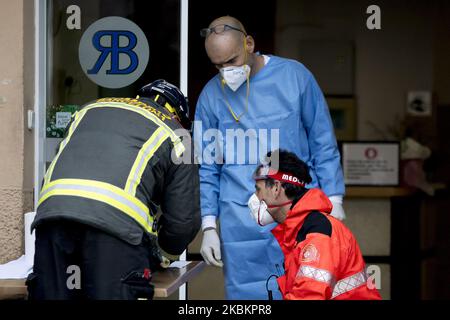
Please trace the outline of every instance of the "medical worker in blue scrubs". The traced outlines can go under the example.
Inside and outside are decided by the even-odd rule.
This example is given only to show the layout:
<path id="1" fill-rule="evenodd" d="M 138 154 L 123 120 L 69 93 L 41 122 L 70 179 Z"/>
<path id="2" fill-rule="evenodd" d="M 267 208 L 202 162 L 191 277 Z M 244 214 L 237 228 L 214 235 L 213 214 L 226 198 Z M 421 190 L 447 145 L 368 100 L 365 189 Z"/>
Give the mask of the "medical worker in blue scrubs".
<path id="1" fill-rule="evenodd" d="M 333 205 L 332 215 L 342 220 L 345 216 L 342 204 L 345 189 L 339 153 L 328 108 L 318 84 L 309 70 L 299 62 L 271 55 L 264 55 L 254 52 L 255 42 L 237 19 L 226 15 L 215 20 L 206 28 L 200 31 L 205 40 L 205 46 L 208 57 L 218 70 L 218 74 L 206 84 L 197 103 L 194 128 L 194 139 L 200 164 L 200 184 L 203 238 L 200 252 L 208 264 L 224 268 L 226 299 L 267 299 L 266 283 L 276 299 L 281 299 L 274 277 L 267 283 L 269 276 L 283 274 L 283 254 L 270 230 L 277 225 L 258 226 L 252 219 L 247 204 L 254 190 L 252 175 L 257 165 L 249 146 L 252 139 L 257 141 L 261 153 L 273 149 L 282 148 L 293 152 L 308 164 L 313 181 L 308 187 L 319 187 L 327 194 Z M 248 133 L 244 144 L 234 143 L 236 139 L 228 139 L 231 132 L 238 135 L 239 131 Z M 216 228 L 216 219 L 219 219 L 220 238 Z"/>

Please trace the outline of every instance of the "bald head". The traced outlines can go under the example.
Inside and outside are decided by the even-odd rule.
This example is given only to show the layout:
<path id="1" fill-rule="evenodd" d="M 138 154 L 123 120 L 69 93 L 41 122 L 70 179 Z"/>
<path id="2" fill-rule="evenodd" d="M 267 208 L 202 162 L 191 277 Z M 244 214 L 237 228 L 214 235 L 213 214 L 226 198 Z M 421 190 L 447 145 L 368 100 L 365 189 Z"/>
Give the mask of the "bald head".
<path id="1" fill-rule="evenodd" d="M 242 23 L 237 19 L 233 17 L 229 16 L 223 16 L 216 19 L 212 22 L 210 23 L 209 28 L 213 27 L 217 25 L 226 24 L 233 27 L 242 30 L 246 35 L 247 33 Z M 239 32 L 237 32 L 238 34 L 239 34 Z M 240 34 L 242 35 L 242 33 L 240 33 Z"/>
<path id="2" fill-rule="evenodd" d="M 236 30 L 228 30 L 220 34 L 217 34 L 213 32 L 208 35 L 205 40 L 205 48 L 208 56 L 213 64 L 220 68 L 229 65 L 241 64 L 245 61 L 237 61 L 243 59 L 253 52 L 254 43 L 252 37 L 247 35 L 244 27 L 240 21 L 233 17 L 229 16 L 224 16 L 216 19 L 210 23 L 209 28 L 225 24 L 243 31 L 243 32 Z M 245 55 L 244 41 L 246 39 L 246 53 Z"/>
<path id="3" fill-rule="evenodd" d="M 228 30 L 220 34 L 217 34 L 213 32 L 205 38 L 205 46 L 209 46 L 224 45 L 231 46 L 240 45 L 243 41 L 246 34 L 244 27 L 240 21 L 233 17 L 229 16 L 224 16 L 216 19 L 210 23 L 209 28 L 212 28 L 221 25 L 225 24 L 235 28 L 244 31 L 242 32 L 235 30 Z"/>

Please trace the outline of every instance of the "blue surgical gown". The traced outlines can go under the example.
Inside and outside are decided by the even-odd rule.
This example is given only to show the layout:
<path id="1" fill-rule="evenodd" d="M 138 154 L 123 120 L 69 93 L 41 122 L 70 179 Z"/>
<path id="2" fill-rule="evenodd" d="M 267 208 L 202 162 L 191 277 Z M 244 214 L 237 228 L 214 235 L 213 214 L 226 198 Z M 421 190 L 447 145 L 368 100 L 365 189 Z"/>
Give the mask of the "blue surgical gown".
<path id="1" fill-rule="evenodd" d="M 227 100 L 237 116 L 245 110 L 246 93 L 247 87 L 245 82 L 235 93 L 226 86 L 222 89 L 219 74 L 212 78 L 204 88 L 197 103 L 194 127 L 194 138 L 200 163 L 201 216 L 212 215 L 219 217 L 225 281 L 226 299 L 267 299 L 266 281 L 272 274 L 281 275 L 283 271 L 283 256 L 280 248 L 270 231 L 276 224 L 261 227 L 252 220 L 247 204 L 249 198 L 255 190 L 252 175 L 256 167 L 255 157 L 260 158 L 259 154 L 279 147 L 295 153 L 308 164 L 313 181 L 308 187 L 320 187 L 328 195 L 344 195 L 345 191 L 339 153 L 327 104 L 317 83 L 310 71 L 297 61 L 271 55 L 268 63 L 255 75 L 250 78 L 250 88 L 248 110 L 237 123 L 226 106 Z M 245 132 L 244 147 L 234 139 L 230 138 L 230 133 L 240 132 Z M 274 276 L 268 286 L 274 293 L 275 300 L 281 298 Z M 217 161 L 213 161 L 208 155 L 214 156 Z"/>

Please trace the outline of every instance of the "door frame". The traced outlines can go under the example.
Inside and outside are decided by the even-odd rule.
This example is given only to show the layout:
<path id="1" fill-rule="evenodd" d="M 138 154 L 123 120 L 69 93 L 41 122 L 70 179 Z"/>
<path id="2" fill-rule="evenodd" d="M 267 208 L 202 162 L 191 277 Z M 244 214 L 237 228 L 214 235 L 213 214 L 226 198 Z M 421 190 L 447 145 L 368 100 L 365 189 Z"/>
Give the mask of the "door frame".
<path id="1" fill-rule="evenodd" d="M 35 68 L 34 83 L 35 87 L 34 100 L 34 113 L 35 117 L 34 126 L 34 208 L 36 210 L 39 198 L 40 191 L 45 172 L 45 163 L 46 117 L 45 110 L 47 95 L 47 41 L 47 0 L 34 0 L 35 16 Z"/>

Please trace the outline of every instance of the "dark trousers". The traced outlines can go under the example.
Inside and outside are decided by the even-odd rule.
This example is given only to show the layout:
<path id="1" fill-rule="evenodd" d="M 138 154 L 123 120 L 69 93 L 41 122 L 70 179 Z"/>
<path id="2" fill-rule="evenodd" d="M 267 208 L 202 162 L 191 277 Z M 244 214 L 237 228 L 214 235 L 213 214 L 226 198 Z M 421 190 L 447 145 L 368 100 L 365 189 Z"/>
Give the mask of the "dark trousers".
<path id="1" fill-rule="evenodd" d="M 55 221 L 44 222 L 36 228 L 36 244 L 33 273 L 27 278 L 27 283 L 30 300 L 89 299 L 152 299 L 154 291 L 149 271 L 155 269 L 158 262 L 152 257 L 150 239 L 145 234 L 141 244 L 134 246 L 102 231 L 76 222 L 59 220 Z"/>

